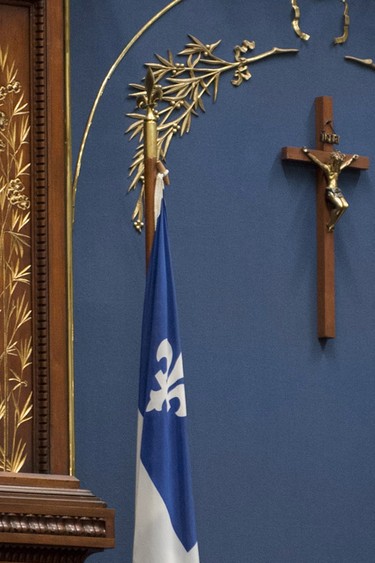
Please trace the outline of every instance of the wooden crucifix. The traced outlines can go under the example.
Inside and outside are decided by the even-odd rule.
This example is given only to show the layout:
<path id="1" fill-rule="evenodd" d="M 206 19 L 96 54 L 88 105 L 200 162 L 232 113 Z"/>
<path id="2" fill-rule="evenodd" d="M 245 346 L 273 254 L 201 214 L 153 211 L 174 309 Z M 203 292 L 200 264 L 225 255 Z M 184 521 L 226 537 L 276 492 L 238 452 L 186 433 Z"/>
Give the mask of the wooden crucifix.
<path id="1" fill-rule="evenodd" d="M 334 150 L 334 144 L 339 144 L 339 137 L 333 131 L 333 105 L 332 98 L 328 96 L 315 98 L 316 122 L 316 139 L 317 149 L 312 150 L 298 147 L 283 147 L 281 159 L 306 162 L 312 162 L 317 165 L 317 284 L 318 308 L 318 338 L 335 338 L 335 291 L 334 268 L 334 232 L 335 224 L 348 205 L 337 184 L 338 176 L 344 168 L 349 167 L 364 170 L 369 168 L 369 158 L 356 155 L 346 155 Z"/>

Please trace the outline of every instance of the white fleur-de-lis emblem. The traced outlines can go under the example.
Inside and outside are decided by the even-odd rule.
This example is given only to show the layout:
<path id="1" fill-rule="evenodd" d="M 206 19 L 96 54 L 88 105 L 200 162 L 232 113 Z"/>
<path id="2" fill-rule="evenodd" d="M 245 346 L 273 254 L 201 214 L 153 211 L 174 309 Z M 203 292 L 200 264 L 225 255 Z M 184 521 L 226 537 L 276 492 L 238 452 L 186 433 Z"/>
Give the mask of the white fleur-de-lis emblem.
<path id="1" fill-rule="evenodd" d="M 173 351 L 168 339 L 164 339 L 159 345 L 156 356 L 158 363 L 164 358 L 166 359 L 166 371 L 159 370 L 154 376 L 159 385 L 160 389 L 156 391 L 151 389 L 150 395 L 150 399 L 146 408 L 146 412 L 154 410 L 161 411 L 165 402 L 168 413 L 171 408 L 171 399 L 179 399 L 179 407 L 174 413 L 180 417 L 186 417 L 186 407 L 185 388 L 184 383 L 175 384 L 184 377 L 183 371 L 182 354 L 180 354 L 171 371 L 171 367 L 173 356 Z"/>

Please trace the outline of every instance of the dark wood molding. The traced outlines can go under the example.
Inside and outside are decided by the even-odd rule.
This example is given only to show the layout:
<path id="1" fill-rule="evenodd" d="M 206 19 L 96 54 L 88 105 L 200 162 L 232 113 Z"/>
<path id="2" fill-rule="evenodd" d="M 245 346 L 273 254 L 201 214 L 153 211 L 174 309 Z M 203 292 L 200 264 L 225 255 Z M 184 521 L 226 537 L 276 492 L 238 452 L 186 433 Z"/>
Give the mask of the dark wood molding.
<path id="1" fill-rule="evenodd" d="M 47 473 L 50 469 L 49 449 L 50 437 L 49 371 L 48 366 L 49 287 L 48 266 L 48 230 L 47 170 L 48 140 L 47 118 L 48 113 L 47 100 L 47 82 L 46 78 L 47 68 L 46 41 L 46 12 L 43 0 L 38 0 L 31 3 L 30 9 L 31 25 L 31 95 L 32 173 L 33 189 L 32 208 L 35 209 L 33 225 L 33 262 L 34 266 L 33 287 L 33 337 L 34 351 L 33 362 L 35 399 L 34 420 L 34 470 L 41 473 Z"/>
<path id="2" fill-rule="evenodd" d="M 44 562 L 55 561 L 62 562 L 71 561 L 76 563 L 84 560 L 91 554 L 114 546 L 114 511 L 107 508 L 106 504 L 87 490 L 81 489 L 79 481 L 73 477 L 65 476 L 48 476 L 32 474 L 16 474 L 8 473 L 0 476 L 0 561 L 33 561 Z"/>

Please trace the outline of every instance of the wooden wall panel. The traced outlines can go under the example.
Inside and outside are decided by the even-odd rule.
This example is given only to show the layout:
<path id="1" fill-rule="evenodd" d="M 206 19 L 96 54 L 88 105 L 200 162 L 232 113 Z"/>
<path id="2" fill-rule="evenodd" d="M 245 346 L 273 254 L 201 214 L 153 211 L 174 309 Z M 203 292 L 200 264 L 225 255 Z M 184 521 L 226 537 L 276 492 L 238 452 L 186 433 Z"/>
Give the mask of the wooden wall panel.
<path id="1" fill-rule="evenodd" d="M 67 110 L 65 80 L 65 0 L 0 0 L 0 561 L 82 563 L 90 554 L 114 546 L 114 512 L 88 490 L 82 490 L 78 480 L 72 476 L 71 385 L 69 344 L 71 313 L 68 295 L 71 281 L 69 277 L 70 215 L 67 185 Z"/>
<path id="2" fill-rule="evenodd" d="M 67 290 L 66 156 L 64 66 L 64 2 L 60 0 L 0 0 L 0 164 L 1 225 L 0 246 L 1 293 L 0 298 L 0 358 L 1 364 L 0 399 L 0 470 L 68 474 L 70 466 L 69 445 L 68 309 Z"/>

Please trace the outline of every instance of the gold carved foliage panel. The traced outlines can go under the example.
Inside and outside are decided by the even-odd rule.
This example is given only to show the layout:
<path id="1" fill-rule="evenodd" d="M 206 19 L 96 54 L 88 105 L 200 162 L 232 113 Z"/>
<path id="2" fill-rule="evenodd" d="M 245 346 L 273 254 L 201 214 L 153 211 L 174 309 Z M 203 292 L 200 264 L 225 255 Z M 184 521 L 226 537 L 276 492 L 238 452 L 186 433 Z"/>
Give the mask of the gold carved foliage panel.
<path id="1" fill-rule="evenodd" d="M 47 261 L 48 240 L 47 205 L 48 169 L 46 156 L 47 146 L 46 124 L 45 11 L 47 5 L 44 0 L 0 1 L 0 158 L 0 471 L 48 472 L 49 433 L 48 414 L 49 379 L 48 374 L 48 276 Z"/>
<path id="2" fill-rule="evenodd" d="M 27 94 L 17 66 L 17 62 L 13 59 L 9 48 L 1 46 L 0 51 L 0 273 L 0 426 L 1 430 L 0 453 L 0 470 L 19 472 L 25 464 L 27 458 L 26 445 L 30 441 L 32 410 L 32 368 L 31 302 L 30 195 L 30 121 Z"/>

